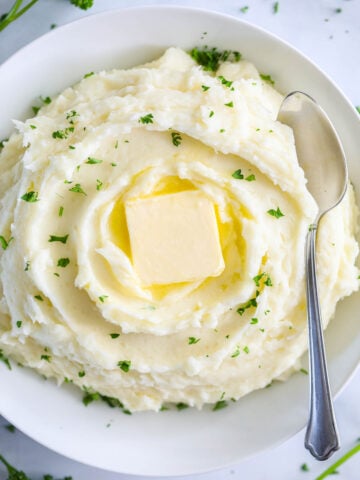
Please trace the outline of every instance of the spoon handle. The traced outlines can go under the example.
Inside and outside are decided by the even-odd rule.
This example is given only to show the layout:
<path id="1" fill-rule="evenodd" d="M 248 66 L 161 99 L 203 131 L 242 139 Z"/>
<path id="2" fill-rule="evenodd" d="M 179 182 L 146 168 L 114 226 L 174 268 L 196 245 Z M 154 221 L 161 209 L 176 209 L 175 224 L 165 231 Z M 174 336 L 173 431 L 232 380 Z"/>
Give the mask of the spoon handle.
<path id="1" fill-rule="evenodd" d="M 305 437 L 305 446 L 316 459 L 321 460 L 325 460 L 331 456 L 340 447 L 330 390 L 326 365 L 325 352 L 320 310 L 317 287 L 315 251 L 317 224 L 313 224 L 307 234 L 306 245 L 306 286 L 309 338 L 310 382 L 310 414 Z"/>

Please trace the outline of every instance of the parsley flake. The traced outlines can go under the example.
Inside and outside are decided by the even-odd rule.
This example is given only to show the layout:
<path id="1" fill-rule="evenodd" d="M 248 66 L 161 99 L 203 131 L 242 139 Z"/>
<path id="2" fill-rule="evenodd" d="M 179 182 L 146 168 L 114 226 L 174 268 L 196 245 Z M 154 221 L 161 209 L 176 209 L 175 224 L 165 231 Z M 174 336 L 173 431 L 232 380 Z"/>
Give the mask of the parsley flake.
<path id="1" fill-rule="evenodd" d="M 10 424 L 9 424 L 5 426 L 6 430 L 7 430 L 11 433 L 15 433 L 16 430 L 14 425 Z"/>
<path id="2" fill-rule="evenodd" d="M 22 320 L 21 322 L 20 320 L 16 322 L 16 324 L 17 328 L 21 328 L 22 324 Z"/>
<path id="3" fill-rule="evenodd" d="M 69 266 L 70 260 L 69 258 L 68 258 L 60 258 L 59 260 L 58 258 L 57 266 L 60 267 L 65 268 L 68 264 Z"/>
<path id="4" fill-rule="evenodd" d="M 241 7 L 240 10 L 241 12 L 245 14 L 249 10 L 249 6 L 243 6 L 245 7 Z"/>
<path id="5" fill-rule="evenodd" d="M 284 216 L 284 215 L 281 211 L 279 207 L 278 206 L 276 210 L 272 209 L 268 210 L 267 213 L 272 216 L 278 219 Z"/>
<path id="6" fill-rule="evenodd" d="M 83 78 L 85 79 L 90 77 L 94 75 L 95 74 L 92 70 L 91 72 L 86 73 Z"/>
<path id="7" fill-rule="evenodd" d="M 34 298 L 38 300 L 39 301 L 44 301 L 43 297 L 42 296 L 38 294 L 39 295 L 34 295 Z"/>
<path id="8" fill-rule="evenodd" d="M 243 349 L 243 351 L 247 354 L 249 354 L 250 351 L 248 346 L 245 346 Z"/>
<path id="9" fill-rule="evenodd" d="M 52 138 L 57 139 L 67 139 L 70 134 L 74 132 L 74 127 L 68 127 L 62 130 L 59 130 L 52 132 Z"/>
<path id="10" fill-rule="evenodd" d="M 268 286 L 273 286 L 272 281 L 270 277 L 267 273 L 263 272 L 258 275 L 254 277 L 253 276 L 253 281 L 254 281 L 256 286 L 259 287 L 260 285 L 260 281 L 262 280 L 265 285 Z"/>
<path id="11" fill-rule="evenodd" d="M 51 356 L 46 354 L 42 354 L 44 355 L 41 355 L 40 359 L 48 362 L 49 364 L 51 361 Z"/>
<path id="12" fill-rule="evenodd" d="M 232 173 L 232 177 L 236 179 L 244 179 L 244 175 L 242 173 L 241 169 L 240 169 L 236 170 L 236 171 Z"/>
<path id="13" fill-rule="evenodd" d="M 279 9 L 279 3 L 278 1 L 274 3 L 273 6 L 273 13 L 276 14 L 278 13 Z"/>
<path id="14" fill-rule="evenodd" d="M 64 207 L 62 206 L 60 206 L 58 212 L 58 216 L 61 217 L 62 217 L 64 211 Z"/>
<path id="15" fill-rule="evenodd" d="M 214 111 L 210 111 L 209 116 L 210 119 L 214 114 Z"/>
<path id="16" fill-rule="evenodd" d="M 224 85 L 228 88 L 230 88 L 232 86 L 233 82 L 234 81 L 230 81 L 228 80 L 223 76 L 218 76 L 218 79 L 222 82 L 220 83 Z"/>
<path id="17" fill-rule="evenodd" d="M 9 370 L 12 370 L 12 368 L 9 360 L 4 354 L 2 349 L 0 349 L 0 361 L 1 361 L 6 365 Z"/>
<path id="18" fill-rule="evenodd" d="M 10 243 L 13 239 L 13 237 L 10 237 L 9 240 L 7 240 L 3 237 L 5 236 L 0 235 L 0 244 L 3 250 L 6 250 L 8 247 Z"/>
<path id="19" fill-rule="evenodd" d="M 121 335 L 118 333 L 111 333 L 109 334 L 112 339 L 115 339 L 119 337 Z"/>
<path id="20" fill-rule="evenodd" d="M 108 298 L 108 295 L 103 295 L 98 297 L 100 302 L 104 303 L 106 301 L 104 300 Z"/>
<path id="21" fill-rule="evenodd" d="M 235 358 L 239 356 L 240 354 L 240 348 L 238 345 L 233 353 L 232 352 L 231 358 Z"/>
<path id="22" fill-rule="evenodd" d="M 204 92 L 210 89 L 210 86 L 202 85 L 201 86 L 201 87 Z"/>
<path id="23" fill-rule="evenodd" d="M 177 403 L 176 406 L 177 410 L 181 411 L 182 410 L 186 409 L 190 406 L 185 403 L 181 402 Z"/>
<path id="24" fill-rule="evenodd" d="M 233 101 L 223 104 L 228 107 L 233 108 L 234 106 Z"/>
<path id="25" fill-rule="evenodd" d="M 172 141 L 173 145 L 177 147 L 181 144 L 182 140 L 180 133 L 176 132 L 171 132 Z"/>
<path id="26" fill-rule="evenodd" d="M 255 317 L 251 319 L 250 324 L 253 324 L 251 325 L 256 324 L 258 323 L 258 318 L 255 318 Z"/>
<path id="27" fill-rule="evenodd" d="M 117 363 L 117 365 L 120 369 L 126 373 L 129 372 L 131 365 L 131 361 L 129 360 L 122 360 Z"/>
<path id="28" fill-rule="evenodd" d="M 101 180 L 97 179 L 96 182 L 96 190 L 99 191 L 101 190 L 103 186 L 103 182 Z"/>
<path id="29" fill-rule="evenodd" d="M 49 238 L 48 242 L 60 242 L 66 245 L 69 234 L 67 234 L 63 236 L 50 235 Z"/>
<path id="30" fill-rule="evenodd" d="M 310 471 L 310 470 L 307 464 L 305 463 L 303 463 L 300 468 L 302 471 L 306 472 Z"/>
<path id="31" fill-rule="evenodd" d="M 95 164 L 99 164 L 103 162 L 103 160 L 94 158 L 92 157 L 88 157 L 87 161 L 84 163 L 92 165 Z"/>
<path id="32" fill-rule="evenodd" d="M 85 191 L 84 191 L 79 183 L 76 184 L 68 190 L 75 193 L 79 193 L 82 194 L 87 195 Z"/>
<path id="33" fill-rule="evenodd" d="M 153 122 L 153 118 L 154 118 L 152 113 L 149 113 L 144 116 L 140 117 L 141 118 L 137 121 L 140 123 L 145 124 L 152 124 Z"/>
<path id="34" fill-rule="evenodd" d="M 82 378 L 86 375 L 85 371 L 79 371 L 78 374 L 79 377 Z"/>
<path id="35" fill-rule="evenodd" d="M 30 191 L 21 196 L 21 199 L 25 201 L 30 203 L 34 203 L 38 201 L 39 201 L 38 194 L 39 193 L 34 191 Z"/>
<path id="36" fill-rule="evenodd" d="M 233 61 L 238 62 L 241 58 L 241 54 L 237 51 L 233 51 L 229 50 L 219 51 L 216 47 L 211 48 L 205 47 L 201 49 L 196 47 L 189 52 L 189 53 L 195 62 L 202 66 L 204 70 L 209 71 L 215 72 L 219 67 L 221 62 L 228 61 Z"/>
<path id="37" fill-rule="evenodd" d="M 200 340 L 200 338 L 192 337 L 188 337 L 188 344 L 190 345 L 198 343 Z"/>
<path id="38" fill-rule="evenodd" d="M 260 73 L 260 77 L 263 81 L 272 85 L 276 84 L 274 83 L 276 82 L 272 79 L 271 75 L 267 74 L 268 75 Z"/>
<path id="39" fill-rule="evenodd" d="M 226 408 L 228 405 L 227 401 L 223 400 L 220 400 L 216 402 L 212 409 L 212 411 L 217 411 L 221 409 Z"/>
<path id="40" fill-rule="evenodd" d="M 244 179 L 249 182 L 257 180 L 256 179 L 256 178 L 254 174 L 251 174 L 249 175 Z"/>

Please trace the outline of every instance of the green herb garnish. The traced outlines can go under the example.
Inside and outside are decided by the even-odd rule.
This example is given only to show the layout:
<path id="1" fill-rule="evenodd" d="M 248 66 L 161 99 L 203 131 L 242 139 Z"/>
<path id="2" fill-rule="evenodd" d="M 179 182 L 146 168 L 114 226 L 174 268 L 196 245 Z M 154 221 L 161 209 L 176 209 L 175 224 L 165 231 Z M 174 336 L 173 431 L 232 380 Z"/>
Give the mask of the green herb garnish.
<path id="1" fill-rule="evenodd" d="M 267 83 L 271 84 L 272 85 L 276 84 L 274 83 L 276 82 L 272 79 L 271 75 L 267 74 L 268 75 L 264 74 L 261 74 L 260 72 L 260 78 Z"/>
<path id="2" fill-rule="evenodd" d="M 16 324 L 17 328 L 21 328 L 22 324 L 22 320 L 21 322 L 20 320 L 16 322 Z"/>
<path id="3" fill-rule="evenodd" d="M 236 170 L 236 171 L 232 173 L 232 177 L 236 179 L 244 179 L 244 175 L 242 173 L 241 169 L 240 169 Z"/>
<path id="4" fill-rule="evenodd" d="M 0 349 L 0 361 L 1 361 L 6 365 L 9 370 L 12 370 L 12 368 L 9 360 L 4 354 L 2 349 Z"/>
<path id="5" fill-rule="evenodd" d="M 50 235 L 49 238 L 48 242 L 60 242 L 66 245 L 69 234 L 67 234 L 63 236 Z"/>
<path id="6" fill-rule="evenodd" d="M 220 400 L 216 402 L 212 409 L 214 411 L 216 411 L 224 408 L 228 406 L 228 405 L 227 401 L 223 400 Z"/>
<path id="7" fill-rule="evenodd" d="M 117 366 L 123 371 L 127 373 L 128 372 L 129 372 L 131 365 L 131 361 L 129 360 L 122 360 L 117 363 Z"/>
<path id="8" fill-rule="evenodd" d="M 254 281 L 256 286 L 259 287 L 260 285 L 260 281 L 262 280 L 265 285 L 268 286 L 273 286 L 272 281 L 270 277 L 267 273 L 263 272 L 258 275 L 254 277 L 253 276 L 253 281 Z"/>
<path id="9" fill-rule="evenodd" d="M 10 243 L 13 239 L 13 237 L 10 237 L 9 240 L 7 240 L 3 237 L 5 236 L 0 235 L 0 244 L 3 250 L 6 250 L 8 247 Z"/>
<path id="10" fill-rule="evenodd" d="M 249 182 L 257 180 L 256 179 L 256 178 L 254 174 L 251 174 L 249 175 L 244 179 Z"/>
<path id="11" fill-rule="evenodd" d="M 78 374 L 79 377 L 82 378 L 86 375 L 85 371 L 79 371 Z"/>
<path id="12" fill-rule="evenodd" d="M 109 334 L 112 339 L 115 339 L 119 337 L 121 335 L 118 333 L 111 333 Z"/>
<path id="13" fill-rule="evenodd" d="M 86 73 L 83 78 L 85 79 L 90 77 L 94 75 L 94 72 L 92 71 L 87 73 Z"/>
<path id="14" fill-rule="evenodd" d="M 201 86 L 201 87 L 204 92 L 210 89 L 210 86 L 202 85 Z"/>
<path id="15" fill-rule="evenodd" d="M 74 132 L 74 127 L 68 127 L 62 130 L 59 130 L 52 132 L 52 138 L 57 139 L 67 139 L 70 134 Z"/>
<path id="16" fill-rule="evenodd" d="M 88 164 L 92 164 L 91 165 L 95 164 L 99 164 L 103 162 L 103 160 L 97 159 L 92 157 L 88 157 L 87 161 L 84 163 Z"/>
<path id="17" fill-rule="evenodd" d="M 64 211 L 64 207 L 62 206 L 60 206 L 58 212 L 58 216 L 61 217 L 62 217 Z"/>
<path id="18" fill-rule="evenodd" d="M 72 187 L 68 190 L 75 193 L 79 193 L 85 195 L 85 196 L 87 195 L 85 191 L 84 191 L 79 183 L 76 183 L 75 186 Z"/>
<path id="19" fill-rule="evenodd" d="M 284 216 L 284 215 L 281 211 L 279 207 L 278 206 L 276 210 L 272 209 L 268 210 L 267 213 L 272 216 L 278 219 Z"/>
<path id="20" fill-rule="evenodd" d="M 59 258 L 57 264 L 58 268 L 59 267 L 65 268 L 68 264 L 69 266 L 70 260 L 69 258 Z"/>
<path id="21" fill-rule="evenodd" d="M 39 193 L 34 191 L 30 191 L 21 196 L 21 199 L 27 202 L 32 203 L 39 201 L 38 194 Z"/>
<path id="22" fill-rule="evenodd" d="M 181 135 L 177 132 L 173 132 L 171 133 L 172 141 L 173 145 L 177 147 L 181 144 L 182 140 L 182 139 Z"/>
<path id="23" fill-rule="evenodd" d="M 234 81 L 230 81 L 228 80 L 223 76 L 219 76 L 218 78 L 221 82 L 221 84 L 227 86 L 225 87 L 230 88 L 232 86 L 233 82 Z"/>
<path id="24" fill-rule="evenodd" d="M 278 13 L 279 9 L 279 3 L 278 1 L 274 3 L 273 6 L 273 13 L 276 14 Z"/>
<path id="25" fill-rule="evenodd" d="M 40 358 L 42 360 L 44 360 L 48 362 L 49 364 L 51 361 L 51 356 L 46 354 L 42 354 Z"/>
<path id="26" fill-rule="evenodd" d="M 43 297 L 41 295 L 37 294 L 38 295 L 34 295 L 34 298 L 38 300 L 39 301 L 44 301 Z"/>
<path id="27" fill-rule="evenodd" d="M 101 190 L 103 186 L 103 182 L 101 180 L 97 179 L 96 182 L 97 183 L 96 186 L 96 190 L 99 191 Z"/>
<path id="28" fill-rule="evenodd" d="M 149 113 L 144 116 L 140 117 L 141 118 L 137 121 L 140 123 L 145 124 L 152 124 L 153 122 L 153 118 L 154 118 L 152 113 Z"/>
<path id="29" fill-rule="evenodd" d="M 98 297 L 100 302 L 104 303 L 106 301 L 104 300 L 108 298 L 108 295 L 103 295 Z"/>
<path id="30" fill-rule="evenodd" d="M 228 50 L 220 51 L 216 47 L 210 48 L 206 47 L 199 49 L 201 48 L 194 47 L 189 53 L 193 60 L 200 65 L 207 71 L 211 71 L 215 72 L 219 67 L 221 62 L 228 61 L 233 61 L 238 62 L 241 58 L 240 52 Z"/>
<path id="31" fill-rule="evenodd" d="M 231 358 L 235 358 L 240 355 L 240 348 L 238 345 L 233 353 L 232 352 Z"/>
<path id="32" fill-rule="evenodd" d="M 302 471 L 307 472 L 309 471 L 309 468 L 307 464 L 305 463 L 303 463 L 300 468 Z"/>
<path id="33" fill-rule="evenodd" d="M 200 340 L 200 338 L 192 337 L 188 337 L 188 344 L 190 345 L 198 343 Z"/>
<path id="34" fill-rule="evenodd" d="M 245 7 L 241 7 L 240 10 L 242 13 L 247 13 L 248 9 L 249 11 L 249 6 L 243 6 Z"/>
<path id="35" fill-rule="evenodd" d="M 181 411 L 182 410 L 186 409 L 190 406 L 185 403 L 181 402 L 177 403 L 176 406 L 177 410 Z"/>

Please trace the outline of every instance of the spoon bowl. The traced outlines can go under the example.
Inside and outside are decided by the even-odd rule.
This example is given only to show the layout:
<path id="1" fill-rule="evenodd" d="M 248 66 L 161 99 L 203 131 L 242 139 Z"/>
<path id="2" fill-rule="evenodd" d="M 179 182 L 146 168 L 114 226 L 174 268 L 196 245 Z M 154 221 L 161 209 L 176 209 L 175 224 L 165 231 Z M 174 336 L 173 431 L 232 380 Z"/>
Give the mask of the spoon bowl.
<path id="1" fill-rule="evenodd" d="M 338 136 L 333 126 L 322 108 L 308 95 L 302 92 L 296 91 L 285 97 L 278 114 L 278 120 L 293 129 L 298 160 L 305 173 L 308 189 L 314 198 L 318 206 L 318 212 L 311 225 L 306 240 L 305 258 L 306 266 L 306 289 L 309 336 L 310 382 L 310 411 L 305 438 L 305 446 L 317 460 L 326 460 L 340 447 L 328 378 L 320 309 L 317 287 L 316 268 L 316 236 L 318 224 L 323 215 L 340 203 L 345 193 L 348 182 L 348 175 L 344 152 Z"/>

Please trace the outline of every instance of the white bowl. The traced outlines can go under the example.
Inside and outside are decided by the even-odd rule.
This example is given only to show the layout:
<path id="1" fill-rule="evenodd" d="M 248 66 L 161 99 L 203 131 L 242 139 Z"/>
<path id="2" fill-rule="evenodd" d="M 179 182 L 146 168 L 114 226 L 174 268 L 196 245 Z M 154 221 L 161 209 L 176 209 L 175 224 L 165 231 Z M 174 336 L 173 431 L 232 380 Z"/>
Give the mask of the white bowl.
<path id="1" fill-rule="evenodd" d="M 128 416 L 103 404 L 94 404 L 84 407 L 79 390 L 69 386 L 59 388 L 28 370 L 15 367 L 10 371 L 0 365 L 0 413 L 29 436 L 57 452 L 87 464 L 117 472 L 158 476 L 197 473 L 223 467 L 278 444 L 293 435 L 305 425 L 307 416 L 307 377 L 297 373 L 287 382 L 251 394 L 223 410 L 214 412 L 208 409 L 200 412 L 193 409 L 155 413 L 144 413 Z M 126 9 L 95 15 L 54 30 L 22 49 L 0 67 L 0 101 L 2 112 L 0 123 L 0 138 L 6 137 L 12 130 L 11 118 L 22 119 L 31 115 L 31 106 L 39 95 L 53 95 L 80 79 L 86 72 L 119 67 L 128 67 L 156 58 L 169 46 L 179 46 L 185 49 L 205 44 L 223 49 L 237 49 L 262 72 L 270 73 L 276 81 L 277 88 L 284 93 L 297 89 L 305 91 L 318 100 L 333 121 L 343 142 L 349 164 L 350 176 L 357 191 L 360 187 L 360 167 L 358 161 L 360 123 L 352 106 L 337 88 L 315 65 L 286 43 L 253 25 L 218 13 L 179 7 L 160 6 Z M 360 334 L 358 315 L 360 308 L 360 294 L 355 294 L 341 303 L 326 335 L 330 374 L 333 391 L 337 393 L 355 369 L 358 361 Z"/>

